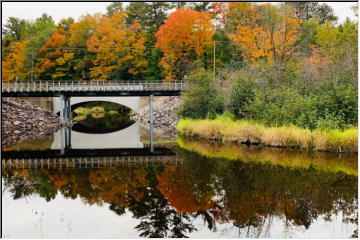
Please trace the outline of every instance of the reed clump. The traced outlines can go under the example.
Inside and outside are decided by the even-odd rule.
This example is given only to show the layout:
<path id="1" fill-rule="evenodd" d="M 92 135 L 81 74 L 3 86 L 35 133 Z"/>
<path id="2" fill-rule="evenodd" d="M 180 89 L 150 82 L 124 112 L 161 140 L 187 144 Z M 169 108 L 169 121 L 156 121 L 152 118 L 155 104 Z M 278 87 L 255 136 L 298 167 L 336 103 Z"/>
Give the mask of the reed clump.
<path id="1" fill-rule="evenodd" d="M 358 153 L 358 128 L 352 128 L 344 130 L 316 130 L 312 131 L 308 129 L 304 129 L 294 126 L 267 127 L 259 123 L 248 121 L 237 121 L 222 117 L 212 120 L 201 120 L 183 119 L 178 122 L 177 129 L 180 134 L 185 136 L 213 140 L 217 140 L 225 142 L 256 144 L 261 144 L 273 147 L 286 147 L 303 149 L 320 151 L 345 152 Z"/>
<path id="2" fill-rule="evenodd" d="M 231 122 L 223 125 L 222 132 L 223 138 L 222 140 L 226 142 L 243 143 L 261 144 L 262 131 L 261 127 L 255 124 L 246 121 L 242 121 L 240 122 Z"/>
<path id="3" fill-rule="evenodd" d="M 281 127 L 276 127 L 264 128 L 262 136 L 262 141 L 265 145 L 277 147 L 288 147 L 297 148 L 308 149 L 312 148 L 313 144 L 312 139 L 313 141 L 313 135 L 311 131 L 307 129 L 303 129 L 293 126 L 283 126 Z"/>

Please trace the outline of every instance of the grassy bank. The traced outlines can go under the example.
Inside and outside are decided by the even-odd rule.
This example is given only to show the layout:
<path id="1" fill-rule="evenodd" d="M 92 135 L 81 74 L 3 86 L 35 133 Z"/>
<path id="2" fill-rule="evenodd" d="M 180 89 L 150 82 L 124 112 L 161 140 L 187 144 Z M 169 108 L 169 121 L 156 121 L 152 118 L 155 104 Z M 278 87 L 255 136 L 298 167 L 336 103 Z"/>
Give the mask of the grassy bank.
<path id="1" fill-rule="evenodd" d="M 213 120 L 201 120 L 183 119 L 178 122 L 177 129 L 181 135 L 191 137 L 213 140 L 217 140 L 225 142 L 260 144 L 273 147 L 286 147 L 320 151 L 343 152 L 358 153 L 358 129 L 354 128 L 343 130 L 316 130 L 312 131 L 294 126 L 268 127 L 258 123 L 247 121 L 235 121 L 225 117 L 220 117 Z"/>

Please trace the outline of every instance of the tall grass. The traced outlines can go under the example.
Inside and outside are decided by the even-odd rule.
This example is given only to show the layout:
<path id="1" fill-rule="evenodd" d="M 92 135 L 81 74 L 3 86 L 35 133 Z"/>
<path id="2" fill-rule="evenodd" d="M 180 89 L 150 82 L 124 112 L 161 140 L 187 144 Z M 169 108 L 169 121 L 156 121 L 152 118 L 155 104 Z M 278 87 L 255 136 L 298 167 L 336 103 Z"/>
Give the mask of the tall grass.
<path id="1" fill-rule="evenodd" d="M 273 147 L 288 147 L 320 151 L 343 152 L 347 152 L 358 153 L 358 128 L 347 129 L 343 131 L 337 130 L 316 130 L 312 131 L 294 126 L 268 127 L 258 123 L 244 120 L 237 121 L 224 117 L 220 117 L 213 120 L 203 120 L 183 119 L 178 122 L 177 129 L 181 135 L 205 139 L 218 140 L 225 142 L 242 143 L 261 144 Z"/>

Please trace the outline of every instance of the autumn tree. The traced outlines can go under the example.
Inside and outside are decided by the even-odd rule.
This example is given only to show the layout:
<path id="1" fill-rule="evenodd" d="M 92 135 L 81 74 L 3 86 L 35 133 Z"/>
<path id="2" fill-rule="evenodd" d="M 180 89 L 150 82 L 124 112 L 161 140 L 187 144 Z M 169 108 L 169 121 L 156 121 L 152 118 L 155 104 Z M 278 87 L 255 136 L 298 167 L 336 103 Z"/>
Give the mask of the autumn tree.
<path id="1" fill-rule="evenodd" d="M 2 62 L 2 80 L 4 81 L 8 81 L 12 80 L 16 77 L 18 77 L 22 80 L 26 78 L 27 73 L 24 65 L 25 57 L 25 46 L 26 46 L 25 42 L 13 42 L 9 47 L 9 52 L 5 59 Z"/>
<path id="2" fill-rule="evenodd" d="M 159 30 L 160 26 L 164 23 L 167 17 L 166 11 L 170 9 L 170 4 L 165 2 L 131 2 L 126 9 L 127 13 L 126 20 L 127 24 L 131 25 L 134 21 L 138 21 L 141 24 L 146 40 L 145 44 L 146 46 L 145 56 L 148 63 L 146 68 L 146 72 L 143 77 L 147 80 L 156 80 L 163 79 L 161 67 L 159 63 L 161 59 L 161 51 L 155 47 L 155 33 Z"/>
<path id="3" fill-rule="evenodd" d="M 69 62 L 73 59 L 74 55 L 73 51 L 69 47 L 69 36 L 63 28 L 59 28 L 56 32 L 51 35 L 50 39 L 46 41 L 44 45 L 39 49 L 38 54 L 39 56 L 37 60 L 37 71 L 42 79 L 68 79 L 71 75 L 72 67 Z"/>
<path id="4" fill-rule="evenodd" d="M 243 57 L 249 62 L 253 64 L 262 59 L 268 62 L 285 62 L 295 51 L 295 46 L 298 36 L 298 32 L 299 20 L 294 16 L 291 8 L 284 5 L 280 6 L 280 7 L 269 4 L 264 4 L 256 6 L 246 3 L 233 3 L 230 7 L 229 14 L 231 17 L 232 23 L 234 26 L 234 33 L 229 34 L 229 36 L 241 49 Z"/>
<path id="5" fill-rule="evenodd" d="M 110 17 L 104 16 L 100 19 L 94 34 L 90 38 L 87 42 L 87 46 L 90 52 L 97 54 L 92 62 L 94 66 L 91 69 L 90 76 L 95 79 L 102 80 L 115 79 L 135 79 L 139 77 L 144 73 L 147 63 L 144 58 L 145 44 L 144 46 L 145 39 L 141 32 L 141 25 L 137 22 L 135 22 L 129 26 L 125 23 L 125 12 L 117 12 Z"/>
<path id="6" fill-rule="evenodd" d="M 28 31 L 29 24 L 30 23 L 25 20 L 13 17 L 9 17 L 6 24 L 5 23 L 2 29 L 2 56 L 3 60 L 4 58 L 9 52 L 10 43 L 23 41 L 26 39 Z"/>
<path id="7" fill-rule="evenodd" d="M 160 63 L 164 69 L 166 79 L 181 79 L 189 72 L 189 68 L 194 60 L 201 59 L 205 64 L 207 63 L 206 59 L 209 49 L 213 44 L 212 38 L 214 31 L 214 27 L 211 21 L 211 14 L 188 9 L 178 9 L 169 16 L 166 22 L 159 30 L 156 35 L 157 39 L 156 46 L 164 53 Z"/>
<path id="8" fill-rule="evenodd" d="M 107 13 L 108 16 L 112 16 L 114 13 L 123 11 L 123 9 L 122 2 L 113 2 L 113 3 L 106 7 Z"/>
<path id="9" fill-rule="evenodd" d="M 88 51 L 87 41 L 95 32 L 97 24 L 98 24 L 101 16 L 97 14 L 95 15 L 86 15 L 81 17 L 78 22 L 74 23 L 70 25 L 70 33 L 69 46 L 74 49 L 74 66 L 75 76 L 82 79 L 87 80 L 91 79 L 90 74 L 90 69 L 93 65 L 94 53 Z"/>

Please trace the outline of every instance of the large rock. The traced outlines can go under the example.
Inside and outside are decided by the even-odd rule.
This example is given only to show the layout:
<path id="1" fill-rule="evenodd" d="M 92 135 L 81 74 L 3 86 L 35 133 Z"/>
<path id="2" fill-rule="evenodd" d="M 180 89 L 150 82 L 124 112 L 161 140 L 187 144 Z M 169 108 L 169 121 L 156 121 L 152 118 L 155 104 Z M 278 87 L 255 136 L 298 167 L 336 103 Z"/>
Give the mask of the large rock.
<path id="1" fill-rule="evenodd" d="M 178 123 L 179 119 L 175 113 L 174 112 L 175 108 L 179 105 L 180 99 L 179 97 L 169 97 L 159 105 L 158 106 L 154 108 L 154 127 L 162 129 L 165 133 L 174 133 L 175 131 L 176 124 Z M 149 111 L 147 108 L 146 110 L 139 113 L 135 113 L 131 115 L 131 118 L 136 121 L 141 123 L 146 126 L 148 126 L 150 121 L 149 115 Z"/>

